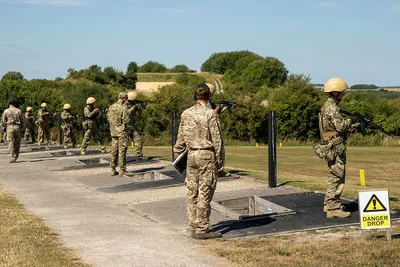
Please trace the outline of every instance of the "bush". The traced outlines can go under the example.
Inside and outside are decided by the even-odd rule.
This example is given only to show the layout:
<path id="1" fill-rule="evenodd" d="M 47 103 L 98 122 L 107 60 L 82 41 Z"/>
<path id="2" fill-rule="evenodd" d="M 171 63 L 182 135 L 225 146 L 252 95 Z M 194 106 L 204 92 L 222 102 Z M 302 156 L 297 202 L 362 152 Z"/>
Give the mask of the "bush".
<path id="1" fill-rule="evenodd" d="M 186 65 L 180 64 L 182 65 L 177 65 L 170 69 L 169 72 L 174 73 L 180 73 L 189 72 L 190 70 Z"/>
<path id="2" fill-rule="evenodd" d="M 167 70 L 166 66 L 160 63 L 153 61 L 148 61 L 139 68 L 139 72 L 142 73 L 165 73 Z"/>
<path id="3" fill-rule="evenodd" d="M 244 64 L 244 60 L 241 65 L 240 63 L 237 67 L 236 64 L 240 59 L 247 57 L 254 58 L 254 59 L 258 57 L 262 58 L 262 57 L 252 52 L 248 51 L 235 51 L 231 52 L 214 53 L 201 65 L 201 71 L 206 72 L 211 72 L 220 74 L 224 74 L 228 70 L 232 70 L 236 72 L 236 67 L 241 68 Z"/>

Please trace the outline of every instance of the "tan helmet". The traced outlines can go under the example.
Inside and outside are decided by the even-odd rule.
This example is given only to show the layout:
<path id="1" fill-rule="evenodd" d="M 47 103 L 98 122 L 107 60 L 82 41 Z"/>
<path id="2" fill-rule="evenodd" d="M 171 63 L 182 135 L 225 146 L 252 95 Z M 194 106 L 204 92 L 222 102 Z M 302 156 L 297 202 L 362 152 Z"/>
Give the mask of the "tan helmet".
<path id="1" fill-rule="evenodd" d="M 207 83 L 206 84 L 209 88 L 210 89 L 210 93 L 213 94 L 215 91 L 215 86 L 213 84 Z"/>
<path id="2" fill-rule="evenodd" d="M 340 78 L 332 78 L 328 80 L 327 80 L 324 86 L 324 92 L 328 92 L 326 93 L 333 92 L 344 92 L 348 87 L 347 83 L 342 79 Z"/>
<path id="3" fill-rule="evenodd" d="M 94 97 L 89 97 L 86 102 L 86 104 L 90 105 L 88 104 L 93 104 L 97 101 L 96 100 Z"/>
<path id="4" fill-rule="evenodd" d="M 64 104 L 63 109 L 66 110 L 71 109 L 71 105 L 69 103 L 65 103 L 67 104 Z"/>
<path id="5" fill-rule="evenodd" d="M 47 106 L 48 105 L 44 102 L 41 104 L 41 108 L 46 108 Z"/>
<path id="6" fill-rule="evenodd" d="M 129 101 L 133 101 L 137 99 L 137 93 L 135 91 L 132 91 L 128 92 L 128 99 Z"/>
<path id="7" fill-rule="evenodd" d="M 26 110 L 27 112 L 32 111 L 32 106 L 31 108 L 30 106 L 26 108 Z"/>

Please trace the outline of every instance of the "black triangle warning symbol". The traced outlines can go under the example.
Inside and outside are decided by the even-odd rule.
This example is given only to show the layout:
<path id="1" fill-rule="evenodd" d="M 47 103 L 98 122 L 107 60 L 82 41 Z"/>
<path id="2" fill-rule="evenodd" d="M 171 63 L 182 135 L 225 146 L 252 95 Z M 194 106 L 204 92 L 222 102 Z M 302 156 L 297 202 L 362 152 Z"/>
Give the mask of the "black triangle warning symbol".
<path id="1" fill-rule="evenodd" d="M 363 211 L 364 212 L 376 212 L 387 211 L 386 207 L 382 204 L 382 203 L 377 197 L 375 194 L 373 194 L 365 207 Z"/>

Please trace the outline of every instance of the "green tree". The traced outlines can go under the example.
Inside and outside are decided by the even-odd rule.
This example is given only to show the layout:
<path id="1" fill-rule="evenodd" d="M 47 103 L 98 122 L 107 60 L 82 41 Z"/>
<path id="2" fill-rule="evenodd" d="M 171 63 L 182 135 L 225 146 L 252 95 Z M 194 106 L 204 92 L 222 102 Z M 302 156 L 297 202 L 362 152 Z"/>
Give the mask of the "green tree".
<path id="1" fill-rule="evenodd" d="M 169 70 L 169 72 L 174 73 L 181 73 L 188 72 L 190 71 L 189 67 L 183 64 L 179 64 L 181 65 L 177 65 L 173 67 Z"/>
<path id="2" fill-rule="evenodd" d="M 21 81 L 25 78 L 23 76 L 20 72 L 10 71 L 8 72 L 4 75 L 3 76 L 1 80 L 3 81 L 4 80 L 8 80 Z"/>
<path id="3" fill-rule="evenodd" d="M 112 66 L 104 68 L 103 72 L 106 83 L 110 84 L 116 81 L 117 77 L 117 72 Z"/>
<path id="4" fill-rule="evenodd" d="M 377 89 L 378 87 L 376 85 L 372 84 L 357 84 L 352 86 L 351 85 L 350 89 Z"/>
<path id="5" fill-rule="evenodd" d="M 201 70 L 205 72 L 211 72 L 220 74 L 224 74 L 229 69 L 236 71 L 236 63 L 241 59 L 248 56 L 256 58 L 260 56 L 250 51 L 237 51 L 227 52 L 215 53 L 210 56 L 201 66 Z"/>
<path id="6" fill-rule="evenodd" d="M 288 71 L 285 67 L 283 63 L 277 59 L 272 57 L 265 57 L 267 58 L 256 60 L 249 64 L 243 72 L 241 76 L 243 82 L 250 86 L 262 87 L 260 86 L 272 87 L 276 87 L 284 84 L 287 79 Z"/>
<path id="7" fill-rule="evenodd" d="M 138 72 L 138 66 L 136 62 L 133 61 L 129 63 L 127 68 L 127 72 L 131 72 L 136 73 Z"/>
<path id="8" fill-rule="evenodd" d="M 160 63 L 153 61 L 148 61 L 139 68 L 139 72 L 144 73 L 165 73 L 167 70 L 166 66 Z"/>

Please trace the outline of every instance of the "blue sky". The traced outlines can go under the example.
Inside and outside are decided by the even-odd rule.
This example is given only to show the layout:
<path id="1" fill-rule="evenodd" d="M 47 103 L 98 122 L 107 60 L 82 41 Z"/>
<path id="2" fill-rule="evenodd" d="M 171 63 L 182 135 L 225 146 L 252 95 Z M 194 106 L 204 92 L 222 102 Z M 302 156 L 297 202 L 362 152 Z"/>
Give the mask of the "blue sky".
<path id="1" fill-rule="evenodd" d="M 364 83 L 374 83 L 378 85 L 400 85 L 400 0 L 338 0 L 334 1 L 294 0 L 185 0 L 21 0 L 0 0 L 0 76 L 11 70 L 20 71 L 27 79 L 65 77 L 69 68 L 81 69 L 96 63 L 102 67 L 111 66 L 123 71 L 131 60 L 140 64 L 152 59 L 171 67 L 177 64 L 186 64 L 192 69 L 200 70 L 200 66 L 212 53 L 237 50 L 249 50 L 264 56 L 273 56 L 281 60 L 291 73 L 309 74 L 314 83 L 323 83 L 330 77 L 337 76 L 346 79 L 349 84 Z"/>

